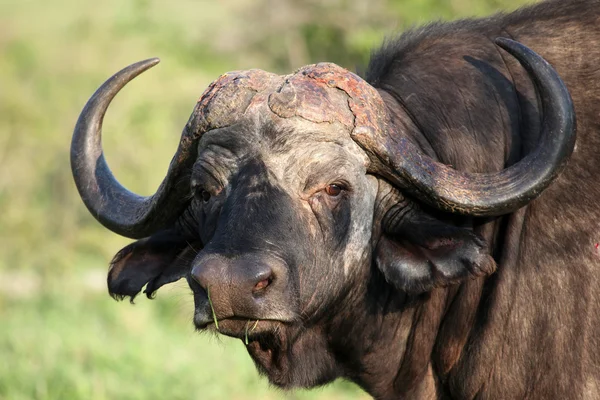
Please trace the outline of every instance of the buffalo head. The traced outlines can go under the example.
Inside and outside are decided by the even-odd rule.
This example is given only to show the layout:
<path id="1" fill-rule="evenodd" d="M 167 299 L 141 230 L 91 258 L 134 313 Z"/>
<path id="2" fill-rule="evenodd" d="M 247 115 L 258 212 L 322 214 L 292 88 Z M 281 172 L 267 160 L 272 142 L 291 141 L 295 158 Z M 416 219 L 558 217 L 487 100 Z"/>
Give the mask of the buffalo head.
<path id="1" fill-rule="evenodd" d="M 516 210 L 540 194 L 562 168 L 574 145 L 574 116 L 569 94 L 554 70 L 536 54 L 520 44 L 503 39 L 496 42 L 520 61 L 536 84 L 544 109 L 544 127 L 538 149 L 512 166 L 496 173 L 478 174 L 462 173 L 425 155 L 411 135 L 417 128 L 400 108 L 392 111 L 384 100 L 386 94 L 341 67 L 325 63 L 304 67 L 285 77 L 257 70 L 227 73 L 211 84 L 202 96 L 185 128 L 165 180 L 153 196 L 141 197 L 126 190 L 114 178 L 104 160 L 100 136 L 102 120 L 111 100 L 128 81 L 158 62 L 155 58 L 135 64 L 114 75 L 94 94 L 82 112 L 74 132 L 71 155 L 73 173 L 79 192 L 90 212 L 111 231 L 139 240 L 120 251 L 112 262 L 108 279 L 109 291 L 114 297 L 135 296 L 145 285 L 148 296 L 164 284 L 186 277 L 195 295 L 195 325 L 200 329 L 211 329 L 244 340 L 252 358 L 273 383 L 282 386 L 315 386 L 344 374 L 344 362 L 351 362 L 352 354 L 341 354 L 343 334 L 332 332 L 343 318 L 348 325 L 377 302 L 378 284 L 390 286 L 397 298 L 494 272 L 495 264 L 484 241 L 466 224 L 456 224 L 452 214 L 482 217 L 500 215 Z"/>

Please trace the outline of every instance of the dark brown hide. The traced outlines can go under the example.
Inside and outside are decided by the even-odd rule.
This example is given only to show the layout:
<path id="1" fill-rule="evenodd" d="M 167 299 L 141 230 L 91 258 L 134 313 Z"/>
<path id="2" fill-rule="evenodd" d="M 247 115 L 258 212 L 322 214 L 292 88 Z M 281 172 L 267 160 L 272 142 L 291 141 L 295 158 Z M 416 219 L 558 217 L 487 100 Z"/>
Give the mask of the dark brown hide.
<path id="1" fill-rule="evenodd" d="M 464 171 L 496 171 L 510 165 L 535 148 L 538 138 L 541 110 L 531 82 L 523 68 L 493 45 L 492 40 L 499 36 L 509 37 L 527 45 L 547 60 L 558 72 L 566 84 L 574 101 L 578 127 L 577 146 L 563 174 L 536 200 L 527 207 L 500 219 L 475 221 L 475 230 L 490 243 L 499 269 L 489 279 L 467 282 L 458 287 L 434 291 L 417 309 L 439 323 L 435 341 L 425 341 L 421 356 L 427 354 L 429 368 L 418 369 L 421 384 L 438 390 L 438 397 L 458 399 L 546 399 L 550 398 L 591 399 L 600 397 L 600 293 L 599 289 L 600 257 L 597 250 L 600 188 L 595 173 L 600 170 L 600 118 L 600 67 L 600 2 L 587 0 L 546 2 L 514 13 L 483 20 L 468 20 L 445 24 L 435 24 L 409 32 L 389 42 L 373 56 L 366 79 L 386 93 L 388 106 L 406 120 L 403 126 L 414 126 L 412 138 L 422 149 L 446 164 Z M 407 398 L 422 398 L 406 387 L 398 382 L 396 397 L 405 392 Z M 439 313 L 438 296 L 443 297 L 443 312 Z M 420 338 L 413 337 L 414 343 L 424 343 Z M 463 132 L 451 136 L 445 132 Z"/>

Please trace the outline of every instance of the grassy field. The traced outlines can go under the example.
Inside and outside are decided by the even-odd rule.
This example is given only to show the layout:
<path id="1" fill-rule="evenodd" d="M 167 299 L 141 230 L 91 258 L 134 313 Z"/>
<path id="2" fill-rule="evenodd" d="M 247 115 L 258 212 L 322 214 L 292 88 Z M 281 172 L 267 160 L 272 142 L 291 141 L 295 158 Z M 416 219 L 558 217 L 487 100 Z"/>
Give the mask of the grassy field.
<path id="1" fill-rule="evenodd" d="M 240 341 L 195 334 L 191 325 L 192 299 L 184 282 L 162 290 L 154 302 L 141 298 L 133 305 L 115 302 L 106 295 L 105 276 L 107 262 L 127 241 L 99 227 L 82 204 L 72 182 L 68 157 L 71 134 L 76 118 L 89 95 L 110 75 L 130 63 L 153 56 L 161 56 L 163 63 L 132 83 L 117 97 L 106 118 L 104 143 L 109 164 L 124 185 L 142 194 L 151 194 L 163 178 L 183 126 L 201 91 L 222 72 L 237 69 L 261 68 L 285 73 L 303 64 L 318 61 L 335 61 L 350 69 L 367 61 L 369 49 L 381 41 L 385 33 L 398 32 L 413 24 L 433 19 L 486 14 L 498 9 L 515 9 L 523 0 L 323 0 L 152 1 L 0 0 L 0 225 L 0 399 L 334 399 L 367 398 L 356 386 L 343 382 L 310 392 L 285 393 L 272 388 L 258 376 Z"/>
<path id="2" fill-rule="evenodd" d="M 0 398 L 5 399 L 234 399 L 361 399 L 360 392 L 350 384 L 343 383 L 312 392 L 286 393 L 270 388 L 264 379 L 259 379 L 241 341 L 194 333 L 191 322 L 192 300 L 182 283 L 165 290 L 154 303 L 140 298 L 135 305 L 114 302 L 105 295 L 102 270 L 88 270 L 56 282 L 52 286 L 26 293 L 23 287 L 18 296 L 3 296 L 0 302 L 2 325 L 0 332 Z M 73 293 L 72 287 L 79 288 Z"/>

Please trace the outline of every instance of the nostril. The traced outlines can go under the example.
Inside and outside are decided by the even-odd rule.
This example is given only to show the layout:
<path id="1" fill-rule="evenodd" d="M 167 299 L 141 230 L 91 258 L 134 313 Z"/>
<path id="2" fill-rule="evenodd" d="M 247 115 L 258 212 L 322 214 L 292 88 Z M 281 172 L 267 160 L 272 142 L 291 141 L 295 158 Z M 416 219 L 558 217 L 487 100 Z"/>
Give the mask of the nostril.
<path id="1" fill-rule="evenodd" d="M 254 283 L 252 290 L 253 294 L 254 293 L 261 291 L 265 289 L 272 284 L 274 278 L 272 269 L 265 265 L 257 264 L 259 265 L 255 265 L 256 270 L 253 276 L 252 282 Z"/>
<path id="2" fill-rule="evenodd" d="M 266 279 L 260 281 L 254 286 L 253 291 L 256 292 L 264 289 L 271 284 L 272 280 L 270 277 Z"/>

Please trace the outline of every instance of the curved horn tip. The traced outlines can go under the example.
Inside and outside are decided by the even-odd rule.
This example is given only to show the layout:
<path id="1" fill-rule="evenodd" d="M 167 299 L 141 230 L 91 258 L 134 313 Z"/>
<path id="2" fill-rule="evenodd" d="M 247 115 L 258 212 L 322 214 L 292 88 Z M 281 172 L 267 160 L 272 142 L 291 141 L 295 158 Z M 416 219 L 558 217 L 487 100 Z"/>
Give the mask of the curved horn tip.
<path id="1" fill-rule="evenodd" d="M 494 39 L 494 43 L 501 48 L 514 56 L 516 52 L 521 53 L 525 52 L 532 53 L 531 49 L 519 42 L 505 37 L 499 37 Z"/>
<path id="2" fill-rule="evenodd" d="M 160 58 L 156 57 L 153 57 L 142 61 L 142 63 L 148 63 L 148 65 L 154 66 L 160 63 Z"/>
<path id="3" fill-rule="evenodd" d="M 494 39 L 494 43 L 498 46 L 506 51 L 516 57 L 520 54 L 525 53 L 533 57 L 539 58 L 545 62 L 545 60 L 538 55 L 531 49 L 525 45 L 519 42 L 509 38 L 501 37 L 497 37 L 499 38 Z"/>
<path id="4" fill-rule="evenodd" d="M 498 38 L 494 39 L 494 43 L 500 46 L 509 45 L 513 43 L 519 43 L 509 38 L 503 37 L 496 37 Z"/>
<path id="5" fill-rule="evenodd" d="M 146 59 L 135 63 L 126 68 L 127 69 L 133 67 L 136 69 L 141 68 L 142 72 L 147 70 L 155 66 L 159 63 L 160 63 L 160 58 L 156 57 Z"/>
<path id="6" fill-rule="evenodd" d="M 76 123 L 71 142 L 71 167 L 76 186 L 83 201 L 92 215 L 106 227 L 116 233 L 133 238 L 145 237 L 172 216 L 166 217 L 164 213 L 156 217 L 156 212 L 149 208 L 154 198 L 161 199 L 166 196 L 159 192 L 152 196 L 145 198 L 128 191 L 116 180 L 105 161 L 101 143 L 101 132 L 103 118 L 112 100 L 126 84 L 142 73 L 160 62 L 159 58 L 154 57 L 134 63 L 122 69 L 103 83 L 90 98 L 84 107 Z"/>

